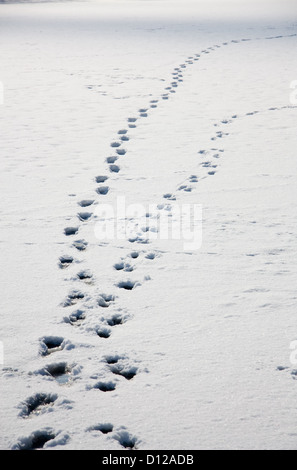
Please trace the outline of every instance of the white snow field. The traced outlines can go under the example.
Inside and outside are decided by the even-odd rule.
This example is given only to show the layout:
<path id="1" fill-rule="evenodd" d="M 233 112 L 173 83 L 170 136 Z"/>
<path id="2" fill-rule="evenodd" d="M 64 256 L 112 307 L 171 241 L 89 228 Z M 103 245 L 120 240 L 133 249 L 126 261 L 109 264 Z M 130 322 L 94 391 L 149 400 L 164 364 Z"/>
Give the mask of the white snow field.
<path id="1" fill-rule="evenodd" d="M 5 97 L 0 107 L 1 156 L 0 160 L 1 214 L 1 284 L 0 377 L 0 449 L 161 449 L 172 450 L 203 449 L 297 449 L 297 369 L 295 352 L 297 335 L 297 95 L 290 85 L 297 80 L 297 1 L 267 2 L 113 0 L 82 3 L 0 3 L 0 75 Z M 186 247 L 183 240 L 146 238 L 147 233 L 153 234 L 162 214 L 174 214 L 175 208 L 202 206 L 202 245 Z M 115 207 L 119 197 L 128 204 L 140 204 L 147 213 L 134 237 L 101 239 L 97 236 L 106 224 L 100 212 L 105 203 Z"/>

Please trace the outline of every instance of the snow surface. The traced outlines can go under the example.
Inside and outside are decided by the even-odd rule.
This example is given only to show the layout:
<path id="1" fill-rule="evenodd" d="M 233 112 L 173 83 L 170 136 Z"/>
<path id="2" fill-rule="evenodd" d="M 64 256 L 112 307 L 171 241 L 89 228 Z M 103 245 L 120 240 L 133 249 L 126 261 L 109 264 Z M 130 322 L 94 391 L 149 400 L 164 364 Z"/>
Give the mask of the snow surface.
<path id="1" fill-rule="evenodd" d="M 106 2 L 7 4 L 0 5 L 0 79 L 4 85 L 4 104 L 0 106 L 1 152 L 0 167 L 1 207 L 1 336 L 4 349 L 4 363 L 1 370 L 0 449 L 41 447 L 59 449 L 297 449 L 296 366 L 290 362 L 290 345 L 297 337 L 296 320 L 297 256 L 296 233 L 297 159 L 296 106 L 290 102 L 290 83 L 297 78 L 296 50 L 297 40 L 297 2 L 235 2 L 113 1 Z M 101 223 L 98 211 L 103 203 L 115 204 L 117 196 L 125 196 L 128 203 L 159 206 L 149 219 L 157 223 L 157 215 L 172 211 L 175 204 L 197 204 L 203 207 L 203 241 L 200 249 L 184 250 L 182 240 L 139 240 L 97 240 L 94 229 Z M 105 158 L 117 156 L 118 173 L 112 172 Z M 78 228 L 78 234 L 65 236 L 65 228 Z M 121 141 L 120 130 L 127 130 L 128 141 Z M 107 175 L 106 182 L 96 182 L 96 177 Z M 79 203 L 88 200 L 94 204 L 83 208 Z M 122 142 L 119 148 L 110 146 L 112 142 Z M 127 150 L 125 155 L 117 155 L 119 149 Z"/>

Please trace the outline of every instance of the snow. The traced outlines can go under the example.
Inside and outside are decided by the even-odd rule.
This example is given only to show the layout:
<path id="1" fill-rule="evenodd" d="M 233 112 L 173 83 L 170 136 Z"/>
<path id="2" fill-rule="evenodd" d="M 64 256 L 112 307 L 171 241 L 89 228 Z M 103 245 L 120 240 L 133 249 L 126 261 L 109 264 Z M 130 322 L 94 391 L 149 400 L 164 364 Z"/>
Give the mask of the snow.
<path id="1" fill-rule="evenodd" d="M 114 1 L 7 4 L 0 5 L 0 80 L 4 86 L 4 103 L 0 105 L 1 152 L 0 167 L 1 203 L 2 295 L 0 348 L 4 353 L 1 369 L 0 448 L 97 449 L 296 449 L 296 365 L 290 359 L 292 342 L 296 340 L 296 205 L 297 169 L 296 104 L 292 103 L 290 84 L 297 79 L 296 52 L 296 4 L 289 2 L 251 2 Z M 114 208 L 123 197 L 127 208 L 136 203 L 145 209 L 133 239 L 100 239 L 103 205 Z M 176 207 L 202 207 L 202 222 L 197 218 L 198 245 L 185 249 L 185 239 L 159 239 L 160 220 L 169 220 Z M 125 222 L 135 221 L 129 210 Z M 111 171 L 110 165 L 117 165 L 119 172 Z M 148 221 L 151 232 L 142 231 Z M 117 156 L 111 164 L 105 159 Z"/>

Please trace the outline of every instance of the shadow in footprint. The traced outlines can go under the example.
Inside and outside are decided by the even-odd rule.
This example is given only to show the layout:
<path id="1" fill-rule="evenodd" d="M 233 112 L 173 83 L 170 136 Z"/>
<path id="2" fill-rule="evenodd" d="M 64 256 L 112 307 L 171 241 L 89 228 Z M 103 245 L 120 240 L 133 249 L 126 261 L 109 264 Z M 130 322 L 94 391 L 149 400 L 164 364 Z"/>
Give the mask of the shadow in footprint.
<path id="1" fill-rule="evenodd" d="M 95 201 L 93 200 L 83 200 L 79 202 L 78 205 L 79 205 L 83 208 L 91 206 Z"/>
<path id="2" fill-rule="evenodd" d="M 103 434 L 107 434 L 112 432 L 114 427 L 113 426 L 111 423 L 103 423 L 91 427 L 87 429 L 88 432 L 92 432 L 97 431 L 102 433 Z"/>
<path id="3" fill-rule="evenodd" d="M 20 450 L 27 451 L 31 450 L 42 449 L 46 443 L 56 438 L 56 435 L 52 429 L 48 428 L 45 428 L 47 429 L 37 431 L 31 434 L 29 437 L 25 438 L 21 438 L 17 444 L 11 449 L 15 450 Z"/>
<path id="4" fill-rule="evenodd" d="M 109 178 L 106 176 L 97 176 L 95 179 L 96 183 L 101 184 L 99 183 L 103 183 Z"/>
<path id="5" fill-rule="evenodd" d="M 77 304 L 80 300 L 84 299 L 85 295 L 82 293 L 78 291 L 74 291 L 68 295 L 63 305 L 64 308 Z"/>
<path id="6" fill-rule="evenodd" d="M 98 329 L 96 333 L 97 333 L 97 335 L 101 338 L 108 339 L 110 337 L 111 333 L 111 331 L 107 328 L 101 328 L 99 329 Z"/>
<path id="7" fill-rule="evenodd" d="M 69 267 L 73 262 L 74 260 L 72 256 L 61 256 L 59 259 L 59 266 L 61 269 L 65 269 Z"/>
<path id="8" fill-rule="evenodd" d="M 58 397 L 58 395 L 54 394 L 38 393 L 32 396 L 25 400 L 25 402 L 21 404 L 22 408 L 21 412 L 18 415 L 23 418 L 28 418 L 31 414 L 37 415 L 50 406 L 54 404 Z"/>
<path id="9" fill-rule="evenodd" d="M 93 214 L 88 212 L 81 212 L 77 214 L 78 218 L 82 221 L 86 221 L 90 219 L 91 218 Z"/>
<path id="10" fill-rule="evenodd" d="M 122 281 L 117 284 L 117 286 L 121 289 L 129 290 L 133 290 L 136 287 L 137 283 L 136 281 L 132 281 L 128 280 L 126 281 Z"/>
<path id="11" fill-rule="evenodd" d="M 122 447 L 128 449 L 137 449 L 137 447 L 138 439 L 134 436 L 133 436 L 128 432 L 126 430 L 122 430 L 113 436 L 114 439 L 117 440 Z"/>
<path id="12" fill-rule="evenodd" d="M 137 373 L 138 369 L 135 367 L 131 367 L 127 368 L 124 366 L 122 366 L 119 364 L 115 365 L 111 365 L 110 369 L 113 374 L 121 376 L 125 378 L 126 380 L 130 380 L 134 378 Z"/>
<path id="13" fill-rule="evenodd" d="M 109 191 L 109 187 L 107 186 L 101 186 L 100 188 L 99 186 L 96 190 L 98 194 L 102 195 L 106 195 Z"/>
<path id="14" fill-rule="evenodd" d="M 73 242 L 73 246 L 79 251 L 83 251 L 86 250 L 88 243 L 87 241 L 82 239 L 83 240 L 77 240 Z"/>
<path id="15" fill-rule="evenodd" d="M 40 341 L 40 351 L 41 355 L 46 356 L 58 351 L 61 351 L 63 348 L 64 339 L 63 337 L 49 336 L 45 336 L 47 337 L 43 337 Z"/>
<path id="16" fill-rule="evenodd" d="M 97 389 L 103 392 L 110 392 L 115 390 L 116 388 L 116 384 L 113 382 L 97 382 L 93 387 L 93 389 Z"/>
<path id="17" fill-rule="evenodd" d="M 55 363 L 48 365 L 43 369 L 38 372 L 42 375 L 50 376 L 51 377 L 55 379 L 60 385 L 64 385 L 68 383 L 71 377 L 71 367 L 65 362 L 61 362 L 59 363 Z"/>
<path id="18" fill-rule="evenodd" d="M 79 229 L 78 227 L 68 227 L 64 229 L 64 234 L 67 236 L 71 236 L 77 234 L 77 233 Z"/>

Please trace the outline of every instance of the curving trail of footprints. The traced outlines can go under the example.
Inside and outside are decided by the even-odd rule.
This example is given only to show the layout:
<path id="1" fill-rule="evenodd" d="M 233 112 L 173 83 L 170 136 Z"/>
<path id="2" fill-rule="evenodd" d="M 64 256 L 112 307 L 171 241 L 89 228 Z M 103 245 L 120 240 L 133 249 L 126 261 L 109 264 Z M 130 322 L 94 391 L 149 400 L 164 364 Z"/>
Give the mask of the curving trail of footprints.
<path id="1" fill-rule="evenodd" d="M 182 83 L 186 69 L 202 59 L 202 57 L 230 44 L 237 44 L 257 40 L 271 40 L 297 36 L 297 34 L 260 38 L 245 38 L 211 46 L 189 57 L 172 71 L 172 81 L 165 88 L 161 96 L 151 100 L 147 106 L 139 109 L 136 117 L 129 117 L 125 127 L 116 131 L 117 138 L 109 145 L 115 154 L 106 158 L 107 174 L 93 177 L 97 186 L 93 199 L 77 201 L 80 209 L 77 215 L 78 225 L 64 228 L 65 237 L 69 237 L 71 250 L 81 254 L 88 248 L 88 240 L 77 238 L 81 224 L 87 224 L 93 217 L 92 208 L 98 198 L 103 198 L 110 190 L 109 182 L 114 174 L 121 173 L 120 160 L 126 155 L 131 133 L 136 129 L 138 120 L 148 118 L 161 100 L 168 101 Z M 64 321 L 71 327 L 79 328 L 83 333 L 96 334 L 99 340 L 106 341 L 111 335 L 113 330 L 131 319 L 128 313 L 117 307 L 115 293 L 86 294 L 82 287 L 69 292 L 62 304 L 65 310 Z M 75 364 L 56 361 L 43 364 L 44 359 L 50 360 L 62 350 L 70 351 L 75 347 L 71 342 L 61 337 L 46 336 L 40 339 L 40 359 L 42 366 L 36 373 L 49 380 L 55 380 L 58 386 L 71 385 L 80 374 L 81 367 Z M 217 130 L 210 143 L 210 148 L 198 151 L 202 160 L 199 165 L 199 175 L 190 175 L 186 181 L 181 182 L 176 191 L 192 192 L 200 180 L 216 174 L 224 149 L 215 145 L 230 134 L 224 131 L 237 119 L 255 115 L 260 111 L 255 111 L 242 116 L 234 115 L 215 124 Z M 125 355 L 113 355 L 102 358 L 111 378 L 104 381 L 96 374 L 92 374 L 93 384 L 86 389 L 106 393 L 115 391 L 118 378 L 132 382 L 141 370 L 136 361 L 132 361 Z M 19 405 L 19 419 L 28 419 L 48 412 L 54 407 L 61 407 L 71 410 L 72 406 L 71 402 L 59 399 L 58 393 L 35 393 Z M 32 433 L 29 437 L 20 439 L 12 448 L 22 450 L 47 448 L 53 445 L 65 445 L 71 436 L 46 428 Z M 142 245 L 142 249 L 128 252 L 112 267 L 116 272 L 131 273 L 136 269 L 137 259 L 144 258 L 150 262 L 161 255 L 143 248 L 147 241 L 144 229 L 142 234 L 130 239 L 131 243 L 137 243 Z M 116 428 L 112 423 L 98 423 L 85 430 L 95 435 L 102 434 L 109 439 L 114 439 L 125 449 L 138 449 L 140 440 L 123 427 Z M 91 271 L 87 268 L 78 270 L 72 279 L 84 286 L 96 287 L 96 281 Z M 60 269 L 68 270 L 78 262 L 74 254 L 64 254 L 59 258 L 58 265 Z M 170 201 L 175 201 L 177 196 L 173 193 L 167 193 L 162 195 L 166 202 L 157 205 L 157 211 L 171 210 Z M 117 288 L 132 292 L 135 288 L 140 287 L 141 283 L 129 280 L 123 280 L 117 284 Z M 94 307 L 101 312 L 100 320 L 93 318 L 92 311 Z M 272 111 L 294 107 L 286 106 L 281 108 L 271 108 L 262 112 Z"/>

